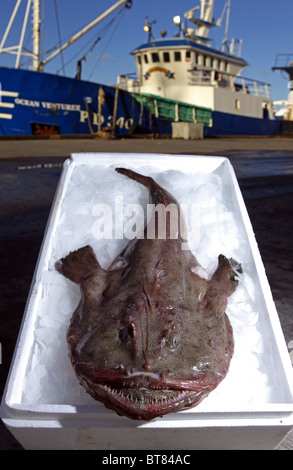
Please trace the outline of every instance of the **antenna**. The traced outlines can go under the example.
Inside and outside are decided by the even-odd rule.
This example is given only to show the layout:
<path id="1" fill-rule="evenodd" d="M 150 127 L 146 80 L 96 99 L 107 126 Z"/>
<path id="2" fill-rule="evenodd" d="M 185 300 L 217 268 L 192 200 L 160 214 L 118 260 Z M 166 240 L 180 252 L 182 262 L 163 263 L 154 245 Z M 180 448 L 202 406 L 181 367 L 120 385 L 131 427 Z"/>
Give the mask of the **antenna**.
<path id="1" fill-rule="evenodd" d="M 143 26 L 144 31 L 148 33 L 148 42 L 152 42 L 151 41 L 153 38 L 152 29 L 152 25 L 157 23 L 156 22 L 156 21 L 149 22 L 149 20 L 147 16 L 146 19 L 144 27 Z"/>

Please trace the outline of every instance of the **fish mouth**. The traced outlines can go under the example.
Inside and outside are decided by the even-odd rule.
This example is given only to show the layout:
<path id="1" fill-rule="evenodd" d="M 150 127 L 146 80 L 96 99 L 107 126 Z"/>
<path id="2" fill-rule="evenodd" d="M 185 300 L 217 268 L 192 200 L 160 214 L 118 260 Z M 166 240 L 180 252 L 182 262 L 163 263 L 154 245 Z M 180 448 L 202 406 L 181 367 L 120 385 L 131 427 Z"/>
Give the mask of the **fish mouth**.
<path id="1" fill-rule="evenodd" d="M 82 384 L 89 394 L 95 399 L 103 403 L 106 407 L 114 410 L 119 415 L 124 415 L 133 419 L 149 421 L 154 418 L 159 417 L 171 412 L 179 411 L 185 408 L 198 405 L 209 393 L 213 389 L 215 385 L 204 380 L 192 380 L 168 379 L 156 373 L 146 373 L 138 372 L 127 375 L 118 373 L 117 371 L 98 371 L 91 369 L 84 368 L 84 365 L 76 364 L 75 370 Z"/>
<path id="2" fill-rule="evenodd" d="M 99 384 L 85 380 L 83 384 L 90 395 L 97 400 L 102 402 L 106 407 L 114 410 L 119 415 L 124 415 L 130 418 L 140 420 L 144 420 L 148 421 L 157 417 L 160 417 L 168 413 L 178 411 L 188 407 L 197 405 L 204 397 L 207 393 L 203 390 L 194 391 L 188 390 L 156 389 L 120 388 L 111 385 Z"/>

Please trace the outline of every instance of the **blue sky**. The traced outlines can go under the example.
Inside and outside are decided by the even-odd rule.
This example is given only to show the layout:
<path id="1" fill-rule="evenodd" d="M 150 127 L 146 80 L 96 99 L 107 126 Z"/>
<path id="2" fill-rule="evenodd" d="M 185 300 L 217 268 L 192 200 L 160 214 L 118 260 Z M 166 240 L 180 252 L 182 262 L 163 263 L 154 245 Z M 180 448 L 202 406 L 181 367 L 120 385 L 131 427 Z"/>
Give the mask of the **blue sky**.
<path id="1" fill-rule="evenodd" d="M 102 38 L 93 50 L 89 52 L 83 66 L 83 78 L 107 84 L 115 84 L 117 75 L 136 71 L 133 58 L 129 52 L 147 40 L 147 34 L 143 31 L 146 15 L 152 21 L 157 21 L 153 26 L 154 37 L 160 37 L 161 30 L 167 30 L 169 36 L 177 32 L 171 18 L 176 14 L 183 16 L 184 12 L 199 4 L 199 0 L 134 0 L 131 10 L 124 9 L 123 14 L 119 15 L 114 24 L 109 25 L 110 20 L 116 13 L 106 19 L 85 37 L 65 51 L 63 57 L 67 76 L 75 76 L 76 62 L 98 37 Z M 274 64 L 276 53 L 293 53 L 293 30 L 292 26 L 293 0 L 232 0 L 230 16 L 229 38 L 243 39 L 242 56 L 250 64 L 243 72 L 244 76 L 271 83 L 270 93 L 273 99 L 286 99 L 288 95 L 288 79 L 278 71 L 272 72 L 271 68 Z M 67 39 L 94 18 L 116 2 L 113 0 L 57 0 L 59 21 L 62 39 Z M 54 6 L 55 0 L 45 0 L 44 51 L 59 43 Z M 16 0 L 1 0 L 0 35 L 1 39 Z M 63 74 L 61 57 L 59 56 L 46 66 L 45 71 Z M 220 47 L 224 32 L 224 21 L 222 27 L 210 30 L 215 46 Z M 11 45 L 20 37 L 20 14 L 6 44 Z M 216 20 L 220 16 L 226 0 L 216 0 L 214 14 Z M 0 55 L 0 65 L 11 65 L 11 58 Z M 27 2 L 23 0 L 22 12 Z M 25 43 L 30 47 L 29 37 Z"/>

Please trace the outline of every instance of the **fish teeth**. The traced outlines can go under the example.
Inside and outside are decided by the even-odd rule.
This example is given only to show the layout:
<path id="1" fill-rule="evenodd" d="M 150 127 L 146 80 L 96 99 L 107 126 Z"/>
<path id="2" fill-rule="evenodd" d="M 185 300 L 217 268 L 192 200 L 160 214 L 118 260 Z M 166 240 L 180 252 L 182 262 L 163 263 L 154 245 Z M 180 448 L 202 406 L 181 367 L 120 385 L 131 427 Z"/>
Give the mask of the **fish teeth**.
<path id="1" fill-rule="evenodd" d="M 104 388 L 110 395 L 115 396 L 119 399 L 132 404 L 137 405 L 139 404 L 145 406 L 165 406 L 173 402 L 180 402 L 184 401 L 186 395 L 186 391 L 166 390 L 150 389 L 136 389 L 128 386 L 127 388 L 113 388 L 107 385 L 104 385 Z M 122 384 L 125 386 L 125 383 Z"/>

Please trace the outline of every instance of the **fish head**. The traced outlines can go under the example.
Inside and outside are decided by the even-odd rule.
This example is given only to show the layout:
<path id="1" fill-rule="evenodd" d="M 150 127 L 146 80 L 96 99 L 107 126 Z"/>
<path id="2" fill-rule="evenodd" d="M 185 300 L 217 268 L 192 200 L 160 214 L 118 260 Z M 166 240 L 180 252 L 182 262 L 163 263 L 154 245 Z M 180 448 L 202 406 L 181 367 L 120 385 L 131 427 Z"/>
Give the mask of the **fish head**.
<path id="1" fill-rule="evenodd" d="M 226 372 L 223 362 L 222 352 L 212 336 L 214 318 L 212 318 L 201 324 L 197 314 L 197 309 L 193 310 L 186 305 L 152 299 L 144 293 L 121 300 L 116 298 L 105 304 L 104 314 L 100 305 L 98 320 L 76 343 L 74 335 L 74 326 L 68 330 L 68 343 L 73 345 L 71 355 L 75 371 L 83 385 L 92 396 L 120 414 L 136 419 L 149 420 L 165 414 L 198 404 L 222 379 Z M 117 301 L 122 307 L 117 315 Z M 227 351 L 227 358 L 230 358 L 231 351 Z"/>

